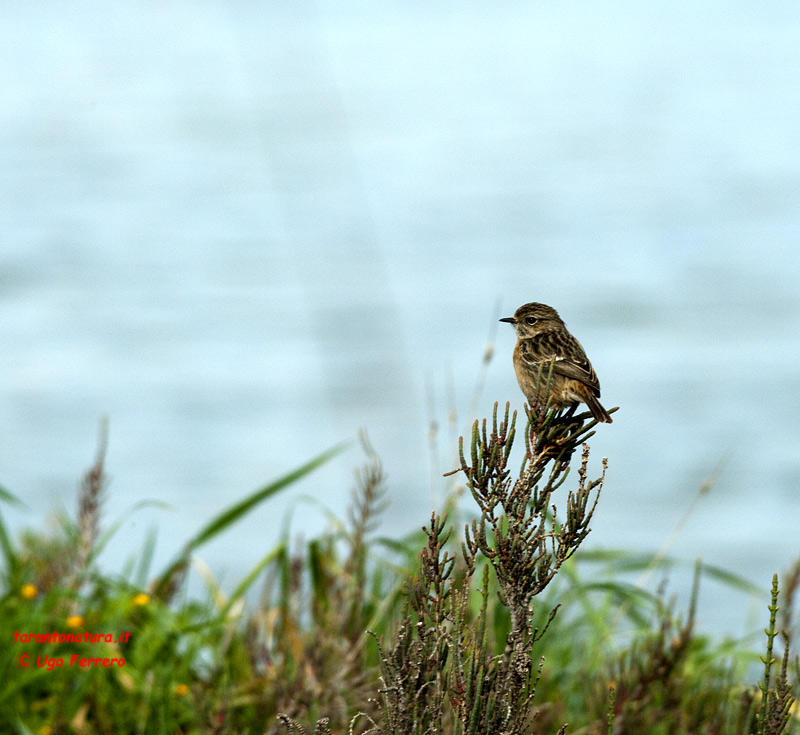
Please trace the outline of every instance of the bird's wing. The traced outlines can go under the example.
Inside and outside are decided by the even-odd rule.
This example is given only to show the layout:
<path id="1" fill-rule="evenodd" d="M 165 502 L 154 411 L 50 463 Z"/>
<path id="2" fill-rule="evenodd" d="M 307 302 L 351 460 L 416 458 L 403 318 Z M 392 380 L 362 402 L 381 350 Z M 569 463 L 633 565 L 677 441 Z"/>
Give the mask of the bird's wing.
<path id="1" fill-rule="evenodd" d="M 599 397 L 600 393 L 600 386 L 599 381 L 590 362 L 586 359 L 580 362 L 575 362 L 565 358 L 555 360 L 554 372 L 558 373 L 566 377 L 575 379 L 591 388 Z"/>
<path id="2" fill-rule="evenodd" d="M 599 395 L 600 391 L 599 381 L 592 366 L 579 342 L 570 333 L 558 333 L 548 332 L 533 338 L 520 340 L 520 355 L 524 361 L 533 367 L 544 365 L 555 358 L 553 372 L 585 384 Z"/>

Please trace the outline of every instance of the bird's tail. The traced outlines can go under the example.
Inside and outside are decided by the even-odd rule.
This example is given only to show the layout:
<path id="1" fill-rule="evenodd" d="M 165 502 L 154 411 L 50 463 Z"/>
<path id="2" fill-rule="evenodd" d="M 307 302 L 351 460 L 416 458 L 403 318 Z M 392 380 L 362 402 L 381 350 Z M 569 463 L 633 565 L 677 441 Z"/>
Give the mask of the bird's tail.
<path id="1" fill-rule="evenodd" d="M 600 404 L 599 400 L 594 395 L 590 394 L 586 399 L 586 403 L 594 418 L 598 421 L 604 423 L 611 423 L 613 422 L 611 417 L 604 407 Z"/>

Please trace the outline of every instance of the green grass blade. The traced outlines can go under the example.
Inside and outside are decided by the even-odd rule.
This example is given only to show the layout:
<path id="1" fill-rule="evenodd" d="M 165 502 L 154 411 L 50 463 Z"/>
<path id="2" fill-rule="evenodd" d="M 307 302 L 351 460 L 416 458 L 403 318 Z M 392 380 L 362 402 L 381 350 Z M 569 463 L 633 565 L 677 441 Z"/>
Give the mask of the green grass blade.
<path id="1" fill-rule="evenodd" d="M 285 547 L 283 543 L 279 543 L 263 557 L 255 567 L 249 572 L 241 583 L 236 588 L 221 612 L 221 617 L 226 617 L 233 606 L 247 591 L 259 576 L 261 572 L 283 553 Z"/>
<path id="2" fill-rule="evenodd" d="M 704 563 L 701 566 L 702 574 L 731 588 L 750 594 L 757 595 L 762 592 L 761 588 L 738 574 L 722 568 Z"/>
<path id="3" fill-rule="evenodd" d="M 186 545 L 189 550 L 193 550 L 220 533 L 250 511 L 259 504 L 287 486 L 299 480 L 331 459 L 342 451 L 347 446 L 343 443 L 338 445 L 284 476 L 260 489 L 221 513 L 208 524 Z"/>
<path id="4" fill-rule="evenodd" d="M 25 507 L 25 504 L 16 496 L 4 487 L 5 486 L 0 485 L 0 500 L 4 501 L 10 505 L 14 505 L 18 506 Z"/>
<path id="5" fill-rule="evenodd" d="M 5 562 L 6 569 L 11 573 L 16 567 L 18 563 L 18 557 L 8 533 L 4 520 L 0 514 L 0 546 Z"/>
<path id="6" fill-rule="evenodd" d="M 143 589 L 146 585 L 157 542 L 157 528 L 153 527 L 147 532 L 142 550 L 139 555 L 137 567 L 133 577 L 134 584 Z"/>
<path id="7" fill-rule="evenodd" d="M 94 546 L 90 557 L 90 561 L 96 559 L 123 524 L 139 510 L 147 508 L 153 508 L 168 509 L 172 506 L 162 501 L 152 500 L 148 500 L 137 503 L 128 510 L 106 530 L 101 534 Z"/>
<path id="8" fill-rule="evenodd" d="M 188 542 L 180 554 L 162 574 L 154 586 L 157 596 L 164 594 L 172 577 L 185 570 L 191 553 L 204 543 L 216 536 L 238 520 L 262 502 L 286 487 L 299 480 L 344 450 L 346 443 L 341 443 L 279 479 L 263 487 L 219 514 Z"/>

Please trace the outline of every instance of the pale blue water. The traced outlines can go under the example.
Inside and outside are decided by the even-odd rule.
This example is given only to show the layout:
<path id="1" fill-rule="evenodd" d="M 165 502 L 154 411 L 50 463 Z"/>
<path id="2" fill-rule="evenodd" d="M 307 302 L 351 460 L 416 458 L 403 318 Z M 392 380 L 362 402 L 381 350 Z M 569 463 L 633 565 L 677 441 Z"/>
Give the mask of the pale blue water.
<path id="1" fill-rule="evenodd" d="M 93 456 L 99 417 L 110 416 L 108 522 L 142 499 L 162 499 L 175 510 L 140 512 L 122 528 L 103 559 L 116 569 L 141 546 L 147 527 L 160 525 L 159 566 L 214 512 L 364 427 L 386 463 L 392 502 L 384 531 L 398 534 L 425 522 L 446 486 L 432 479 L 454 466 L 449 411 L 456 408 L 461 432 L 467 427 L 484 344 L 496 325 L 496 351 L 476 410 L 486 416 L 495 400 L 523 405 L 510 364 L 512 330 L 493 321 L 532 299 L 554 304 L 585 346 L 601 378 L 605 404 L 623 408 L 593 442 L 594 455 L 610 457 L 608 480 L 589 545 L 655 550 L 665 541 L 707 475 L 717 472 L 715 488 L 699 505 L 671 552 L 737 570 L 763 587 L 800 552 L 800 335 L 800 192 L 798 6 L 793 3 L 644 4 L 464 3 L 434 11 L 411 2 L 382 5 L 215 3 L 6 3 L 0 18 L 0 483 L 27 501 L 28 512 L 2 511 L 15 525 L 36 524 L 54 507 L 73 507 L 79 477 Z M 354 448 L 200 553 L 217 573 L 234 582 L 274 543 L 292 506 L 295 532 L 307 538 L 326 523 L 321 510 L 296 500 L 302 493 L 342 513 L 360 454 Z M 709 584 L 700 601 L 705 626 L 739 634 L 750 602 Z M 440 427 L 436 460 L 427 442 L 430 391 Z M 685 595 L 686 579 L 676 574 L 671 588 Z"/>

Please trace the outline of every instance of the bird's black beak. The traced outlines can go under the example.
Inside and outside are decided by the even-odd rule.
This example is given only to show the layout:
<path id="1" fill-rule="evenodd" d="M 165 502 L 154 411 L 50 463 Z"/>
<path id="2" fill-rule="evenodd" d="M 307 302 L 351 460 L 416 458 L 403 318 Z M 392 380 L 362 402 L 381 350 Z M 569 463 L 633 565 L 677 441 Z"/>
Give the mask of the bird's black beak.
<path id="1" fill-rule="evenodd" d="M 507 318 L 502 318 L 498 320 L 501 322 L 509 323 L 511 324 L 515 324 L 515 319 L 512 317 L 505 317 Z"/>

